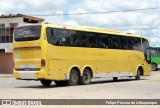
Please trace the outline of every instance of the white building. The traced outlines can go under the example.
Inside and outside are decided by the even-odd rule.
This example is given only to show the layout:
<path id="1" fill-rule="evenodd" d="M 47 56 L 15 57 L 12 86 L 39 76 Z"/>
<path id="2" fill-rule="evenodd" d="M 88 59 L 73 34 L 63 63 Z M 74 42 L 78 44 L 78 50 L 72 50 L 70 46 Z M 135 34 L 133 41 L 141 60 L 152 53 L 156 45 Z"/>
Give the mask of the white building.
<path id="1" fill-rule="evenodd" d="M 12 48 L 13 32 L 14 28 L 19 25 L 22 25 L 32 23 L 32 24 L 41 23 L 45 20 L 44 19 L 31 16 L 20 14 L 18 14 L 14 15 L 11 14 L 7 15 L 0 15 L 0 73 L 12 73 L 13 69 L 13 65 Z"/>

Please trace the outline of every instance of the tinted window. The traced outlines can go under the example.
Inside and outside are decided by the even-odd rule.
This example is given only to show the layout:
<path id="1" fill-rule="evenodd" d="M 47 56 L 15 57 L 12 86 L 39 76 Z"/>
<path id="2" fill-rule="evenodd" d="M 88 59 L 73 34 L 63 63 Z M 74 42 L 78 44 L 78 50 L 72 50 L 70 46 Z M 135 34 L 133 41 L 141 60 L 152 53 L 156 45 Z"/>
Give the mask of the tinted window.
<path id="1" fill-rule="evenodd" d="M 61 29 L 51 28 L 47 28 L 47 39 L 49 43 L 56 45 L 71 46 L 86 47 L 98 47 L 97 42 L 97 35 L 95 33 L 91 33 L 78 31 L 69 30 Z"/>
<path id="2" fill-rule="evenodd" d="M 98 46 L 97 43 L 97 37 L 95 33 L 85 33 L 85 41 L 86 39 L 85 43 L 86 41 L 86 46 L 91 47 L 97 47 Z"/>
<path id="3" fill-rule="evenodd" d="M 57 43 L 58 37 L 58 30 L 57 29 L 47 28 L 46 33 L 47 31 L 47 36 L 48 42 L 52 44 L 57 44 L 55 43 L 59 44 Z"/>
<path id="4" fill-rule="evenodd" d="M 78 44 L 78 36 L 76 35 L 78 35 L 76 31 L 69 31 L 69 36 L 70 42 L 70 46 L 77 46 Z"/>
<path id="5" fill-rule="evenodd" d="M 147 48 L 149 48 L 149 44 L 147 40 L 145 39 L 143 39 L 142 42 L 143 47 L 143 51 L 146 55 L 147 51 Z"/>
<path id="6" fill-rule="evenodd" d="M 145 58 L 148 63 L 151 63 L 151 55 L 149 47 L 149 44 L 147 40 L 146 39 L 142 39 L 143 53 L 144 51 Z"/>
<path id="7" fill-rule="evenodd" d="M 135 50 L 142 51 L 141 42 L 141 38 L 133 38 L 134 43 L 133 44 L 133 50 Z"/>
<path id="8" fill-rule="evenodd" d="M 40 38 L 41 30 L 41 26 L 34 25 L 36 26 L 27 26 L 19 27 L 15 28 L 14 35 L 15 42 L 16 41 L 25 41 L 38 40 Z"/>
<path id="9" fill-rule="evenodd" d="M 112 36 L 111 39 L 111 48 L 116 49 L 120 49 L 121 47 L 120 40 L 120 36 Z"/>
<path id="10" fill-rule="evenodd" d="M 102 48 L 119 49 L 135 50 L 142 51 L 141 40 L 141 38 L 132 37 L 126 36 L 121 36 L 108 34 L 96 33 L 80 31 L 68 30 L 64 29 L 48 28 L 47 29 L 47 39 L 49 43 L 56 45 L 70 46 L 85 47 Z"/>
<path id="11" fill-rule="evenodd" d="M 64 29 L 65 30 L 61 29 L 58 29 L 58 33 L 59 31 L 58 36 L 58 44 L 61 45 L 68 45 L 69 44 L 68 31 Z"/>
<path id="12" fill-rule="evenodd" d="M 128 48 L 129 50 L 133 50 L 134 40 L 132 37 L 127 37 L 127 39 L 126 39 L 128 44 Z"/>
<path id="13" fill-rule="evenodd" d="M 128 37 L 126 37 L 122 36 L 121 38 L 120 36 L 121 48 L 122 49 L 129 49 L 128 42 Z"/>
<path id="14" fill-rule="evenodd" d="M 98 41 L 100 49 L 101 48 L 109 48 L 110 46 L 109 47 L 110 43 L 110 39 L 109 36 L 108 36 L 104 34 L 100 34 L 99 37 L 99 41 Z"/>
<path id="15" fill-rule="evenodd" d="M 63 29 L 59 29 L 47 28 L 47 38 L 49 43 L 56 45 L 69 45 L 69 42 L 68 31 Z"/>
<path id="16" fill-rule="evenodd" d="M 86 38 L 84 34 L 84 32 L 77 31 L 78 42 L 78 46 L 83 47 L 87 46 L 86 43 Z"/>

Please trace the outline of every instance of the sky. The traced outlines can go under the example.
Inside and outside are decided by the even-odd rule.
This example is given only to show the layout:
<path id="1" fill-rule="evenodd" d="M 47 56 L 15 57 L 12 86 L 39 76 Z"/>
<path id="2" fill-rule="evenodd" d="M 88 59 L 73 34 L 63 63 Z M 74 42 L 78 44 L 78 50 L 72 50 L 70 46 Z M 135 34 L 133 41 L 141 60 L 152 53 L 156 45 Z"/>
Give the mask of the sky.
<path id="1" fill-rule="evenodd" d="M 0 0 L 0 15 L 3 14 L 15 14 L 19 13 L 29 15 L 35 16 L 36 17 L 45 18 L 45 21 L 48 22 L 58 25 L 67 26 L 85 26 L 102 28 L 107 29 L 113 29 L 118 30 L 123 33 L 131 33 L 140 35 L 144 36 L 149 39 L 150 45 L 160 45 L 160 4 L 160 0 Z M 119 12 L 108 13 L 98 14 L 93 14 L 73 15 L 61 15 L 63 14 L 72 14 L 85 13 L 106 12 L 110 12 L 112 11 L 122 11 L 124 12 Z M 137 11 L 123 11 L 124 10 L 146 9 L 147 8 L 158 8 L 156 9 L 152 9 Z M 151 29 L 145 29 L 147 28 L 153 28 Z M 155 29 L 155 28 L 159 28 L 159 29 Z"/>

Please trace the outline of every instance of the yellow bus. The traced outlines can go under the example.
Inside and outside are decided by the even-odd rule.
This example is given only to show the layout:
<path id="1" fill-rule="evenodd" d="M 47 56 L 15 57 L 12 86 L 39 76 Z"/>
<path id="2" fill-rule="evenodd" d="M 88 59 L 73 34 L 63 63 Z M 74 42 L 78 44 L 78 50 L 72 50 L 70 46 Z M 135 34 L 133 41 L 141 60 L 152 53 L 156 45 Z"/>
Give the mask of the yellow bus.
<path id="1" fill-rule="evenodd" d="M 16 79 L 27 80 L 39 80 L 44 86 L 48 86 L 54 81 L 58 85 L 66 85 L 73 86 L 79 84 L 90 84 L 92 78 L 106 77 L 110 77 L 116 80 L 120 77 L 135 77 L 136 80 L 140 79 L 140 76 L 149 76 L 151 72 L 151 57 L 148 40 L 144 37 L 131 34 L 123 34 L 118 31 L 113 30 L 109 30 L 97 28 L 81 27 L 69 27 L 59 26 L 51 24 L 41 24 L 37 25 L 27 25 L 16 27 L 14 31 L 13 47 L 14 63 L 14 76 Z"/>

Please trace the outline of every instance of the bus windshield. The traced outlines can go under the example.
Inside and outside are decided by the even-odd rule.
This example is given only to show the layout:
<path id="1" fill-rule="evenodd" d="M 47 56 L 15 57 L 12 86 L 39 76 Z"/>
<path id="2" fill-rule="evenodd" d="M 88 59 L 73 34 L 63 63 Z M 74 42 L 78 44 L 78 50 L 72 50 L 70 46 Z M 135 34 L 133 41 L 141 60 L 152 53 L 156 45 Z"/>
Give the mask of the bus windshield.
<path id="1" fill-rule="evenodd" d="M 35 25 L 33 26 L 27 26 L 19 27 L 15 28 L 14 35 L 14 40 L 17 41 L 27 41 L 38 40 L 40 38 L 41 30 L 41 26 L 39 25 Z"/>

